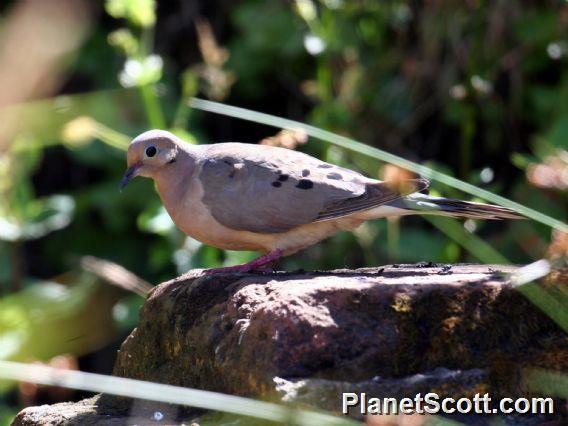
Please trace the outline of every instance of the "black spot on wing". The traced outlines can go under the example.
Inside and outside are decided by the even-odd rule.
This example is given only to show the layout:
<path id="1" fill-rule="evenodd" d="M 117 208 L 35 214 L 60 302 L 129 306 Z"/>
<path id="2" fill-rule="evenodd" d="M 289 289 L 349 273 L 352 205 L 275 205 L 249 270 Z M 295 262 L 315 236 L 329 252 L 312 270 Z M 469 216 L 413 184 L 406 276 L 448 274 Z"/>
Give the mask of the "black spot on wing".
<path id="1" fill-rule="evenodd" d="M 328 176 L 325 176 L 329 179 L 336 180 L 340 180 L 342 179 L 342 175 L 338 173 L 333 172 L 326 175 Z"/>
<path id="2" fill-rule="evenodd" d="M 296 184 L 296 188 L 307 190 L 307 189 L 311 189 L 314 185 L 312 181 L 308 179 L 300 179 L 297 185 Z"/>
<path id="3" fill-rule="evenodd" d="M 306 169 L 303 169 L 302 172 L 302 177 L 306 177 L 310 175 L 310 170 Z"/>
<path id="4" fill-rule="evenodd" d="M 276 187 L 277 188 L 282 186 L 282 183 L 278 181 L 274 181 L 276 182 L 272 182 L 272 186 Z"/>
<path id="5" fill-rule="evenodd" d="M 287 174 L 282 174 L 278 177 L 278 181 L 283 182 L 285 182 L 289 177 L 289 175 Z"/>

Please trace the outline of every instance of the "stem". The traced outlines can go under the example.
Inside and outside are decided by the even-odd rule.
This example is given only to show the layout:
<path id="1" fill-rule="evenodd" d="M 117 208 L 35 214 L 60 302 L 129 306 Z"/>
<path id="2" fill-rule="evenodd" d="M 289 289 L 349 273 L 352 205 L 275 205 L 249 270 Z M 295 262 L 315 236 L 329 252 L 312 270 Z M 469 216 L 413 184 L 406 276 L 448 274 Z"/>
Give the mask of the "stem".
<path id="1" fill-rule="evenodd" d="M 109 127 L 97 122 L 95 134 L 102 141 L 115 148 L 123 150 L 127 149 L 131 138 Z"/>
<path id="2" fill-rule="evenodd" d="M 473 141 L 475 130 L 475 113 L 473 107 L 466 107 L 465 118 L 462 128 L 462 135 L 463 141 L 461 147 L 461 155 L 460 174 L 462 179 L 467 179 L 469 175 L 471 168 L 472 157 L 471 153 L 473 148 Z"/>
<path id="3" fill-rule="evenodd" d="M 560 326 L 564 331 L 568 333 L 568 309 L 567 299 L 558 295 L 553 294 L 549 291 L 537 283 L 534 282 L 516 287 L 518 291 L 526 297 L 529 301 L 535 305 Z"/>
<path id="4" fill-rule="evenodd" d="M 398 250 L 400 238 L 400 218 L 396 217 L 388 217 L 387 220 L 387 242 L 389 262 L 394 260 L 398 258 Z"/>
<path id="5" fill-rule="evenodd" d="M 172 128 L 185 128 L 185 124 L 188 121 L 191 111 L 188 103 L 189 97 L 181 97 L 172 122 Z"/>
<path id="6" fill-rule="evenodd" d="M 23 278 L 24 274 L 23 269 L 23 260 L 21 255 L 21 251 L 22 245 L 21 241 L 17 240 L 11 244 L 11 254 L 10 258 L 11 262 L 11 291 L 14 292 L 21 290 L 22 286 Z"/>
<path id="7" fill-rule="evenodd" d="M 143 100 L 147 117 L 149 123 L 152 128 L 165 129 L 165 121 L 159 101 L 159 100 L 155 92 L 155 85 L 144 85 L 140 86 L 140 90 Z"/>
<path id="8" fill-rule="evenodd" d="M 143 57 L 147 56 L 149 52 L 153 51 L 154 37 L 154 27 L 147 27 L 142 30 L 140 38 L 141 42 L 140 43 L 140 52 Z"/>

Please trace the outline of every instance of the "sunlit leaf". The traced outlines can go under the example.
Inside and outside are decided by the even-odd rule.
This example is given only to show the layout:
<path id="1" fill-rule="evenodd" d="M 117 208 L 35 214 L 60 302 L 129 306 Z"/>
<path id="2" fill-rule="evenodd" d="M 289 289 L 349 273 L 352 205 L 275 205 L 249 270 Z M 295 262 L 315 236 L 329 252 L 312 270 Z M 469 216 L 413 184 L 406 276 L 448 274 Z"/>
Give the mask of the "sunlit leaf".
<path id="1" fill-rule="evenodd" d="M 156 13 L 155 15 L 156 4 L 155 0 L 107 0 L 105 4 L 106 11 L 115 18 L 122 18 L 126 19 L 133 24 L 142 27 L 150 27 L 154 25 L 156 20 Z"/>
<path id="2" fill-rule="evenodd" d="M 138 225 L 141 230 L 162 235 L 166 235 L 175 230 L 175 225 L 167 212 L 163 206 L 151 205 L 138 217 Z"/>
<path id="3" fill-rule="evenodd" d="M 162 77 L 163 61 L 161 57 L 157 55 L 150 55 L 143 58 L 130 58 L 126 60 L 124 67 L 119 76 L 119 80 L 122 86 L 126 88 L 149 85 L 158 82 Z"/>
<path id="4" fill-rule="evenodd" d="M 0 217 L 0 239 L 7 241 L 16 241 L 38 239 L 54 231 L 64 228 L 71 222 L 75 206 L 75 201 L 69 196 L 57 195 L 41 199 L 33 200 L 29 215 L 16 219 L 12 217 Z"/>
<path id="5" fill-rule="evenodd" d="M 107 343 L 116 336 L 110 312 L 118 297 L 119 293 L 111 287 L 99 285 L 95 279 L 85 274 L 71 276 L 74 284 L 66 285 L 51 281 L 37 282 L 16 293 L 0 299 L 0 359 L 22 360 L 31 358 L 36 359 L 45 359 L 61 353 L 85 354 Z"/>

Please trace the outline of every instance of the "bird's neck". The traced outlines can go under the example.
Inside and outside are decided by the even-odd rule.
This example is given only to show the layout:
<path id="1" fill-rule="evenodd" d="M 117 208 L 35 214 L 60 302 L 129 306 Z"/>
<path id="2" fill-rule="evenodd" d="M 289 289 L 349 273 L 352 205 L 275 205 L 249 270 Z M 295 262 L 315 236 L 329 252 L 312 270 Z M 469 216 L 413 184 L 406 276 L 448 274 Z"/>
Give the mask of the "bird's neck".
<path id="1" fill-rule="evenodd" d="M 189 184 L 191 178 L 196 169 L 196 160 L 184 152 L 180 152 L 176 158 L 175 162 L 161 169 L 159 173 L 154 176 L 158 192 L 163 203 L 167 207 L 172 203 L 176 203 L 184 194 Z"/>

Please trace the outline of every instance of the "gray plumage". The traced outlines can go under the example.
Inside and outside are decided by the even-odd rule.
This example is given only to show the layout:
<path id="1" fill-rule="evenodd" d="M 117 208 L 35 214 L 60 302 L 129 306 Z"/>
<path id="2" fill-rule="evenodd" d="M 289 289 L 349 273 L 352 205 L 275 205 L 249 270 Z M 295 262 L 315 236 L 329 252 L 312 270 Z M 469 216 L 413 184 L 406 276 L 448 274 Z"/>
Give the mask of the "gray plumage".
<path id="1" fill-rule="evenodd" d="M 318 221 L 336 218 L 384 204 L 405 195 L 388 188 L 384 183 L 373 181 L 354 171 L 329 164 L 302 153 L 282 148 L 236 143 L 224 143 L 208 146 L 204 152 L 199 178 L 203 184 L 204 192 L 203 201 L 215 219 L 224 225 L 233 229 L 264 233 L 285 232 L 294 227 Z M 418 180 L 409 192 L 427 187 L 426 181 Z"/>

